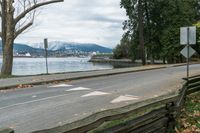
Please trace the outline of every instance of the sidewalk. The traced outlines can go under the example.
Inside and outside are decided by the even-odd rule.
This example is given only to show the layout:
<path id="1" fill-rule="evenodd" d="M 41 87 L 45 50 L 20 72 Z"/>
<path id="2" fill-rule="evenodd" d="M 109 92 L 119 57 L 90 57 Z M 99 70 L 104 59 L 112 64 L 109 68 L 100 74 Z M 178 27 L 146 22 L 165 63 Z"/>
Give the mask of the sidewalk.
<path id="1" fill-rule="evenodd" d="M 13 88 L 24 85 L 35 85 L 44 83 L 48 83 L 57 81 L 72 80 L 82 79 L 87 78 L 103 76 L 119 74 L 126 73 L 142 71 L 165 68 L 170 67 L 176 67 L 181 66 L 186 64 L 176 64 L 174 65 L 150 65 L 137 67 L 125 68 L 118 69 L 104 70 L 94 71 L 80 72 L 66 73 L 58 74 L 42 75 L 30 76 L 22 77 L 8 78 L 4 79 L 0 79 L 0 90 L 6 89 Z"/>

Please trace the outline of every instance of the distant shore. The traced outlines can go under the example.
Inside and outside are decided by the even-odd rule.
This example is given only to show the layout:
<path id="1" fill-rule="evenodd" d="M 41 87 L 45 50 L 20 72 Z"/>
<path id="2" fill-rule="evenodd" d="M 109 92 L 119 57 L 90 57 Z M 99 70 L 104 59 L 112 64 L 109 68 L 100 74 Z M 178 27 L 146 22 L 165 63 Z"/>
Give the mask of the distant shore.
<path id="1" fill-rule="evenodd" d="M 95 55 L 97 56 L 90 57 L 92 58 L 88 61 L 94 63 L 110 64 L 114 66 L 116 68 L 131 67 L 139 66 L 142 64 L 140 63 L 135 63 L 130 59 L 113 59 L 109 56 L 105 56 L 101 55 L 102 56 Z"/>

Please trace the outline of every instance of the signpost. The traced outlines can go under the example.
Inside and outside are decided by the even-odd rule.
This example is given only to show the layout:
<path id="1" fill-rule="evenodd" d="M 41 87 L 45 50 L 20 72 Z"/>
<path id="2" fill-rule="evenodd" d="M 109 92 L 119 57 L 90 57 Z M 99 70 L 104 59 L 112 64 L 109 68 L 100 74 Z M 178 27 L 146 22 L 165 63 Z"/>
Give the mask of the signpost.
<path id="1" fill-rule="evenodd" d="M 44 43 L 45 52 L 46 62 L 46 72 L 48 75 L 48 59 L 47 61 L 48 55 L 48 50 L 47 52 L 48 45 L 48 41 L 46 37 L 44 40 Z"/>
<path id="2" fill-rule="evenodd" d="M 195 45 L 196 43 L 196 27 L 194 26 L 190 27 L 182 27 L 180 30 L 180 44 L 182 45 L 186 45 L 186 46 L 181 52 L 181 53 L 185 58 L 186 56 L 187 62 L 187 81 L 189 78 L 189 66 L 190 58 L 195 52 L 195 50 L 189 45 Z"/>

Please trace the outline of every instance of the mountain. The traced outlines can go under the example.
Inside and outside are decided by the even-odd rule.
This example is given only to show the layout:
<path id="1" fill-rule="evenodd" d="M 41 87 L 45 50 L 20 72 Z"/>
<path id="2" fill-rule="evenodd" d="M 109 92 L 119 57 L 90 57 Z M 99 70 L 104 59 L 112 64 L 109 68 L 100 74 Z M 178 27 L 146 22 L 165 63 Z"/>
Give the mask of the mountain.
<path id="1" fill-rule="evenodd" d="M 18 43 L 16 43 L 14 44 L 14 48 L 13 52 L 16 53 L 22 53 L 20 52 L 24 53 L 25 52 L 26 53 L 37 54 L 37 55 L 44 51 L 43 49 L 39 49 L 31 47 L 27 45 Z M 0 40 L 0 54 L 2 54 L 2 43 Z"/>
<path id="2" fill-rule="evenodd" d="M 52 42 L 49 42 L 48 46 L 48 50 L 54 51 L 58 51 L 62 50 L 60 51 L 69 50 L 75 50 L 85 52 L 97 52 L 97 51 L 101 53 L 111 53 L 112 51 L 112 49 L 101 46 L 96 44 L 88 43 L 79 43 L 67 42 L 56 41 Z M 30 46 L 34 48 L 44 48 L 43 43 L 39 43 L 35 44 L 27 44 Z"/>
<path id="3" fill-rule="evenodd" d="M 113 50 L 96 44 L 84 43 L 76 43 L 60 42 L 56 41 L 54 42 L 49 42 L 48 49 L 49 52 L 48 52 L 50 56 L 69 56 L 74 55 L 85 54 L 93 52 L 107 53 L 111 53 L 112 51 Z M 13 49 L 14 54 L 21 53 L 29 53 L 34 56 L 43 56 L 44 54 L 44 50 L 43 45 L 42 43 L 34 44 L 27 44 L 15 43 L 14 46 L 14 51 Z M 0 54 L 2 54 L 2 43 L 0 40 Z"/>

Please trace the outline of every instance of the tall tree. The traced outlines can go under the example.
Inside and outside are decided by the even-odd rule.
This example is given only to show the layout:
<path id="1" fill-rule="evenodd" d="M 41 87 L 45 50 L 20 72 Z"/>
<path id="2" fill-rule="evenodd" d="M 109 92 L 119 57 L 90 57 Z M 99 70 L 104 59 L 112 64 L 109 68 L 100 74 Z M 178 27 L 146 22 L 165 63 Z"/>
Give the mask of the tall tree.
<path id="1" fill-rule="evenodd" d="M 143 66 L 144 65 L 146 64 L 145 48 L 144 31 L 144 26 L 143 22 L 144 18 L 144 0 L 122 0 L 120 5 L 126 9 L 127 16 L 129 17 L 129 20 L 125 21 L 124 24 L 124 29 L 128 29 L 128 33 L 125 33 L 133 37 L 133 35 L 134 35 L 138 36 L 139 50 L 139 57 L 141 58 Z M 133 38 L 132 39 L 133 41 Z"/>
<path id="2" fill-rule="evenodd" d="M 0 0 L 0 4 L 1 8 L 0 10 L 1 24 L 1 29 L 0 36 L 2 39 L 3 60 L 1 71 L 1 75 L 11 75 L 12 73 L 13 59 L 13 45 L 15 38 L 16 38 L 22 33 L 26 30 L 33 25 L 34 20 L 36 12 L 36 9 L 42 6 L 50 4 L 59 2 L 63 2 L 65 0 L 15 0 L 17 1 L 11 0 Z"/>
<path id="3" fill-rule="evenodd" d="M 143 6 L 142 5 L 143 1 L 142 0 L 138 0 L 138 20 L 139 34 L 139 41 L 141 54 L 142 64 L 145 65 L 146 65 L 146 58 L 145 53 L 144 38 L 144 32 L 143 17 Z"/>
<path id="4" fill-rule="evenodd" d="M 140 38 L 142 29 L 140 26 L 141 22 L 137 22 L 142 18 L 144 32 L 143 34 L 145 38 L 144 42 L 148 57 L 148 59 L 155 59 L 163 59 L 163 62 L 168 61 L 168 63 L 172 63 L 181 62 L 182 58 L 180 54 L 180 51 L 182 48 L 179 41 L 180 31 L 180 27 L 187 26 L 191 26 L 195 24 L 199 21 L 200 15 L 200 0 L 154 0 L 150 1 L 144 0 L 121 0 L 121 5 L 126 11 L 127 17 L 128 15 L 128 20 L 124 21 L 124 25 L 125 35 L 129 36 L 132 46 L 131 50 L 138 50 L 134 51 L 136 54 L 141 55 L 142 51 L 137 48 L 142 45 L 139 42 Z M 137 59 L 138 55 L 133 54 Z M 143 14 L 140 13 L 143 12 Z M 139 35 L 137 33 L 141 33 L 139 34 Z"/>

